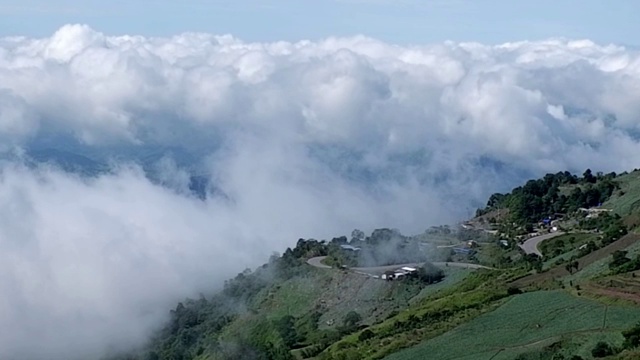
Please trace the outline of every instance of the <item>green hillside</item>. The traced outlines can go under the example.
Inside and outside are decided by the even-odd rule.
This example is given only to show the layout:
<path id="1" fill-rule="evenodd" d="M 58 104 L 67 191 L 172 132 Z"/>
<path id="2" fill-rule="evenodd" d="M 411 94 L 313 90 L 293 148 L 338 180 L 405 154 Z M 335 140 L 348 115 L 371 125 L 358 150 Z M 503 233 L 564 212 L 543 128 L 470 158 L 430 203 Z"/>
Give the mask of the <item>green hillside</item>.
<path id="1" fill-rule="evenodd" d="M 636 171 L 619 176 L 616 180 L 620 189 L 614 192 L 610 198 L 603 205 L 604 208 L 612 209 L 613 211 L 626 219 L 628 224 L 631 228 L 636 229 L 640 226 L 640 171 Z"/>
<path id="2" fill-rule="evenodd" d="M 142 360 L 245 359 L 274 360 L 314 359 L 320 360 L 409 359 L 531 359 L 568 360 L 591 359 L 606 353 L 611 358 L 632 359 L 640 342 L 640 329 L 633 328 L 640 320 L 640 273 L 640 235 L 636 234 L 640 212 L 640 172 L 603 174 L 586 171 L 581 177 L 564 172 L 529 181 L 508 194 L 493 194 L 485 207 L 462 227 L 448 226 L 432 227 L 423 233 L 409 236 L 392 229 L 378 229 L 368 236 L 356 229 L 349 238 L 342 236 L 327 240 L 300 239 L 296 245 L 255 270 L 247 270 L 226 282 L 222 292 L 182 302 L 171 312 L 171 320 L 144 349 L 110 358 L 114 360 Z M 391 281 L 380 279 L 404 267 L 417 268 Z M 534 246 L 543 256 L 527 249 L 526 242 L 545 235 L 547 239 Z M 556 230 L 560 236 L 550 236 Z"/>
<path id="3" fill-rule="evenodd" d="M 598 340 L 605 338 L 616 346 L 621 346 L 624 340 L 621 331 L 634 325 L 640 318 L 640 308 L 632 307 L 612 306 L 573 296 L 564 291 L 540 291 L 516 296 L 493 312 L 484 315 L 447 333 L 408 350 L 402 351 L 386 358 L 388 360 L 415 360 L 429 358 L 444 360 L 462 359 L 477 360 L 502 360 L 515 359 L 518 355 L 538 351 L 554 346 L 557 350 L 556 354 L 571 355 L 576 354 L 586 358 L 590 357 L 590 351 Z"/>

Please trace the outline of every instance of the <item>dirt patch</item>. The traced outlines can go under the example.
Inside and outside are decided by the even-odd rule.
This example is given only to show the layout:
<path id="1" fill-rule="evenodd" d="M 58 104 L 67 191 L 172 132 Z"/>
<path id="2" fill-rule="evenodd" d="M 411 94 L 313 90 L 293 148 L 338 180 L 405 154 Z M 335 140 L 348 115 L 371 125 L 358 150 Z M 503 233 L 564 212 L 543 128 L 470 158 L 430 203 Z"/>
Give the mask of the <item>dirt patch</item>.
<path id="1" fill-rule="evenodd" d="M 640 294 L 632 293 L 623 291 L 618 289 L 610 288 L 602 288 L 594 286 L 589 286 L 586 291 L 593 294 L 607 297 L 611 298 L 615 298 L 624 300 L 631 301 L 637 304 L 640 304 Z"/>
<path id="2" fill-rule="evenodd" d="M 615 251 L 624 249 L 640 240 L 640 235 L 634 234 L 628 234 L 617 241 L 593 252 L 578 259 L 580 269 L 585 267 L 612 254 Z M 538 274 L 529 275 L 514 281 L 511 285 L 518 287 L 526 287 L 535 284 L 542 284 L 569 275 L 569 272 L 565 269 L 564 265 L 559 265 L 545 272 Z"/>
<path id="3" fill-rule="evenodd" d="M 639 272 L 632 272 L 632 273 L 610 276 L 589 282 L 584 288 L 585 291 L 598 295 L 632 301 L 637 304 L 640 304 L 640 281 Z"/>

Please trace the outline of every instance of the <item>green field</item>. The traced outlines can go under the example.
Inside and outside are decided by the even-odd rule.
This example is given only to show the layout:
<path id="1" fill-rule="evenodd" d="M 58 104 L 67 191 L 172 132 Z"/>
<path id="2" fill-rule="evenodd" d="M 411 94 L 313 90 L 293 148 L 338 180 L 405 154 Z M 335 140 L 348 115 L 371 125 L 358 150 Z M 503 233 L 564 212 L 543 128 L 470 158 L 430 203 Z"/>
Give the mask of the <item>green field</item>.
<path id="1" fill-rule="evenodd" d="M 419 360 L 424 359 L 455 360 L 497 360 L 501 359 L 512 360 L 516 355 L 541 349 L 558 341 L 567 341 L 571 343 L 571 349 L 588 359 L 591 344 L 598 339 L 605 338 L 617 344 L 622 342 L 620 331 L 637 323 L 640 318 L 640 309 L 631 307 L 607 306 L 597 302 L 573 296 L 563 291 L 543 291 L 518 295 L 493 312 L 483 315 L 440 336 L 413 347 L 387 357 L 386 360 Z"/>

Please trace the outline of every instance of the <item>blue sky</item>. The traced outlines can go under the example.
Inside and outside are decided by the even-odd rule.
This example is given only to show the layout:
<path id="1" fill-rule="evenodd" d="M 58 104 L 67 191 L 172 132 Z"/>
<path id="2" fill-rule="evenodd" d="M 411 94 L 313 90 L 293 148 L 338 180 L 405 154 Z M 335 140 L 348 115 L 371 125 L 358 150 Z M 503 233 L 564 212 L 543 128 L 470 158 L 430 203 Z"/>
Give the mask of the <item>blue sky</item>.
<path id="1" fill-rule="evenodd" d="M 600 43 L 639 45 L 640 24 L 635 17 L 640 11 L 640 0 L 618 0 L 614 2 L 599 0 L 549 0 L 527 1 L 501 0 L 270 0 L 184 0 L 180 1 L 158 0 L 0 0 L 0 35 L 48 36 L 62 25 L 69 23 L 83 23 L 108 34 L 134 34 L 162 36 L 189 31 L 200 31 L 219 34 L 229 33 L 247 41 L 297 40 L 363 34 L 390 42 L 405 44 L 433 43 L 446 40 L 497 43 L 518 40 L 533 40 L 552 37 L 588 38 Z"/>

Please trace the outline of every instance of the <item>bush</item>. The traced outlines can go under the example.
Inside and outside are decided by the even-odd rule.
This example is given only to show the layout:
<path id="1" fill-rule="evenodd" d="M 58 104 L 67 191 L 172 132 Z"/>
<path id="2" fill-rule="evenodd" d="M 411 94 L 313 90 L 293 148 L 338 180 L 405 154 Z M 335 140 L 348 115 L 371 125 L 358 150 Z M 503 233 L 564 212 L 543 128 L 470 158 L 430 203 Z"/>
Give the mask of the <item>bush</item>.
<path id="1" fill-rule="evenodd" d="M 376 335 L 375 334 L 372 330 L 366 329 L 359 335 L 358 340 L 362 342 L 372 338 Z"/>
<path id="2" fill-rule="evenodd" d="M 345 316 L 343 320 L 343 325 L 346 327 L 353 327 L 357 325 L 362 319 L 361 315 L 354 311 L 349 311 Z"/>
<path id="3" fill-rule="evenodd" d="M 509 295 L 513 295 L 522 294 L 522 292 L 519 288 L 511 286 L 507 290 L 507 294 Z"/>
<path id="4" fill-rule="evenodd" d="M 623 346 L 628 349 L 631 348 L 635 348 L 639 346 L 640 346 L 640 322 L 633 327 L 633 328 L 623 331 L 622 334 L 623 335 L 625 339 L 624 344 Z"/>
<path id="5" fill-rule="evenodd" d="M 612 348 L 608 343 L 604 342 L 600 342 L 599 341 L 591 352 L 593 357 L 598 358 L 609 356 L 614 354 L 614 352 Z"/>

